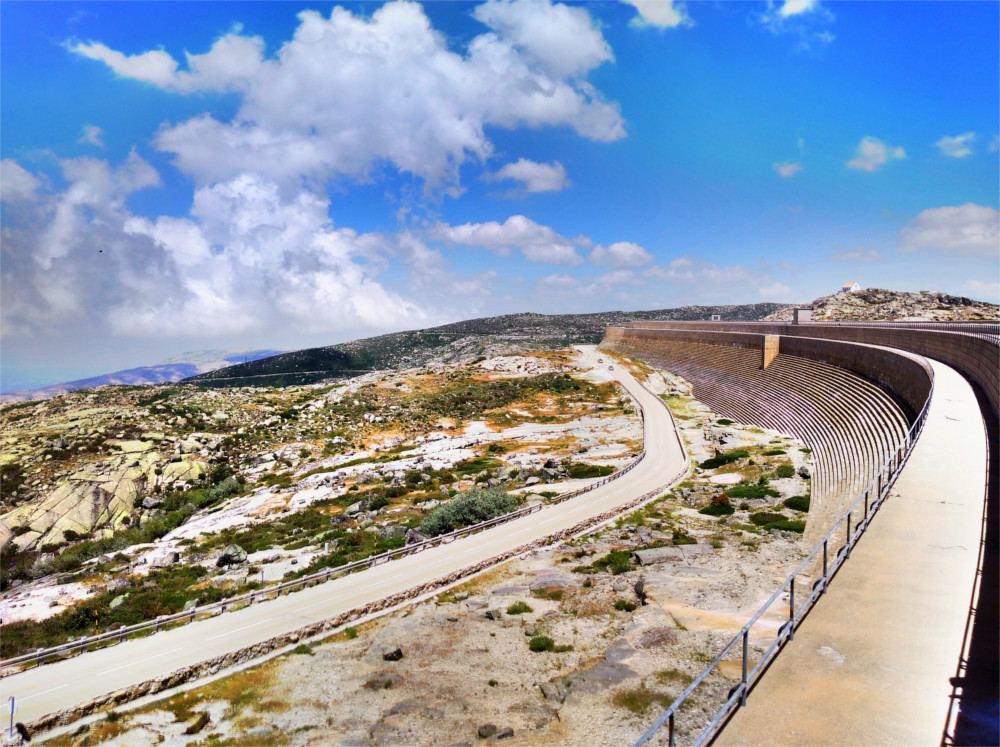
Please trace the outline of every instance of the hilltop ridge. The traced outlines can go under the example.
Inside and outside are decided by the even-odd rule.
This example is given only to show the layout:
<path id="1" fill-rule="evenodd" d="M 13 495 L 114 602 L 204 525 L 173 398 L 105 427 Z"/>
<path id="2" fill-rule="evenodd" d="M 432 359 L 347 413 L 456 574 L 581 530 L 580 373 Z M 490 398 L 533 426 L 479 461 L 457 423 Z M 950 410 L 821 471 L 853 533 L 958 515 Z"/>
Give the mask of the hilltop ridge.
<path id="1" fill-rule="evenodd" d="M 615 311 L 586 314 L 550 315 L 523 313 L 461 321 L 427 329 L 399 332 L 328 346 L 300 350 L 221 369 L 189 378 L 184 382 L 222 387 L 265 384 L 269 386 L 298 385 L 375 370 L 388 370 L 466 362 L 478 358 L 511 353 L 559 349 L 574 344 L 594 344 L 603 339 L 605 327 L 646 320 L 704 321 L 718 314 L 723 321 L 756 321 L 787 306 L 778 302 L 740 305 L 693 306 L 647 311 Z"/>
<path id="2" fill-rule="evenodd" d="M 877 288 L 851 292 L 840 292 L 818 298 L 812 302 L 812 320 L 819 321 L 962 321 L 1000 320 L 1000 306 L 990 303 L 933 291 L 906 292 Z M 765 317 L 765 321 L 792 321 L 794 307 L 788 306 Z"/>

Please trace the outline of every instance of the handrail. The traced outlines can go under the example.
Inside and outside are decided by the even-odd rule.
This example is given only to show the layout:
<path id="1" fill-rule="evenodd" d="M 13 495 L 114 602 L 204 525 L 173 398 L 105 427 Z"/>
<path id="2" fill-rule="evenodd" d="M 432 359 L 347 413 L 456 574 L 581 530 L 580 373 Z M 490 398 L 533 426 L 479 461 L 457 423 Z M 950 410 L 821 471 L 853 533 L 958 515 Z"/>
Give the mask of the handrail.
<path id="1" fill-rule="evenodd" d="M 194 622 L 201 616 L 226 613 L 227 609 L 280 597 L 282 593 L 304 588 L 312 582 L 325 582 L 335 575 L 338 577 L 419 552 L 517 519 L 541 510 L 545 504 L 536 504 L 518 509 L 513 512 L 400 548 L 391 550 L 349 563 L 238 596 L 138 623 L 32 652 L 0 661 L 0 678 L 16 673 L 3 671 L 11 667 L 34 662 L 38 666 L 48 662 L 49 657 L 71 655 L 75 650 L 83 654 L 89 647 L 122 642 L 131 635 L 148 631 L 158 632 L 168 625 Z M 548 499 L 550 504 L 558 504 L 618 479 L 634 469 L 646 457 L 645 444 L 642 452 L 620 470 L 585 486 Z M 645 412 L 638 402 L 640 419 L 645 423 Z M 640 382 L 644 389 L 651 391 Z"/>
<path id="2" fill-rule="evenodd" d="M 830 581 L 840 567 L 849 557 L 851 551 L 888 495 L 889 491 L 905 465 L 915 444 L 923 429 L 934 391 L 934 373 L 930 371 L 931 387 L 924 405 L 907 434 L 861 494 L 806 557 L 713 660 L 635 743 L 634 747 L 644 746 L 666 723 L 668 727 L 668 746 L 675 747 L 676 715 L 685 701 L 737 645 L 742 645 L 742 670 L 740 683 L 730 691 L 727 700 L 694 742 L 697 747 L 713 737 L 722 721 L 729 715 L 735 705 L 744 706 L 751 686 L 788 640 L 792 640 L 797 623 L 807 614 L 820 595 L 824 594 Z M 787 589 L 789 594 L 788 619 L 779 629 L 774 640 L 754 667 L 748 671 L 749 637 L 751 628 L 771 607 Z M 798 575 L 822 555 L 823 575 L 814 582 L 810 593 L 799 606 L 795 606 L 795 581 Z M 845 526 L 845 541 L 830 558 L 829 546 L 839 532 Z M 864 502 L 864 518 L 852 528 L 851 519 L 855 509 Z"/>

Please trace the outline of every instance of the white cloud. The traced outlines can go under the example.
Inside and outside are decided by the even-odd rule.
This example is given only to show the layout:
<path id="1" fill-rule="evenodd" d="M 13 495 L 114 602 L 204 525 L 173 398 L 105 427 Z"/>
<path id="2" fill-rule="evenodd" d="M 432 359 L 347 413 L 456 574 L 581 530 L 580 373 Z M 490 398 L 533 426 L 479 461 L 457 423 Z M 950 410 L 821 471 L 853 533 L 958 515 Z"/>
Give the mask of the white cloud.
<path id="1" fill-rule="evenodd" d="M 792 290 L 786 285 L 780 282 L 776 282 L 767 286 L 758 288 L 758 295 L 762 300 L 769 301 L 787 301 L 791 300 Z"/>
<path id="2" fill-rule="evenodd" d="M 513 249 L 518 249 L 529 261 L 561 265 L 579 265 L 584 261 L 577 252 L 573 241 L 559 234 L 550 227 L 539 224 L 522 215 L 510 216 L 503 224 L 496 221 L 481 223 L 469 223 L 457 226 L 439 223 L 428 231 L 429 238 L 455 245 L 476 246 L 508 257 Z"/>
<path id="3" fill-rule="evenodd" d="M 956 158 L 961 158 L 969 155 L 973 152 L 970 146 L 975 138 L 975 132 L 967 132 L 953 137 L 949 136 L 944 136 L 933 144 L 940 150 L 941 155 Z"/>
<path id="4" fill-rule="evenodd" d="M 906 157 L 905 151 L 902 147 L 890 146 L 886 143 L 871 136 L 864 136 L 856 148 L 855 157 L 846 163 L 849 168 L 864 171 L 871 173 L 879 169 L 890 160 L 900 160 Z"/>
<path id="5" fill-rule="evenodd" d="M 106 146 L 103 139 L 103 131 L 100 127 L 92 125 L 85 125 L 78 142 L 92 145 L 102 148 Z"/>
<path id="6" fill-rule="evenodd" d="M 740 265 L 718 266 L 712 261 L 683 255 L 672 260 L 665 266 L 656 266 L 643 272 L 648 277 L 682 287 L 687 294 L 697 296 L 702 302 L 731 303 L 733 298 L 743 294 L 746 289 L 756 287 L 761 298 L 766 291 L 775 294 L 790 293 L 787 287 L 777 282 L 764 267 L 754 269 Z"/>
<path id="7" fill-rule="evenodd" d="M 814 11 L 819 7 L 818 0 L 786 0 L 778 9 L 778 14 L 784 18 Z"/>
<path id="8" fill-rule="evenodd" d="M 552 77 L 558 79 L 581 75 L 605 62 L 614 59 L 610 46 L 584 9 L 542 0 L 523 0 L 519 3 L 505 0 L 490 0 L 473 11 L 474 17 L 492 29 L 508 44 L 524 54 Z"/>
<path id="9" fill-rule="evenodd" d="M 120 76 L 131 78 L 162 87 L 176 89 L 176 84 L 178 63 L 167 53 L 162 50 L 156 50 L 130 56 L 116 51 L 99 42 L 75 43 L 66 44 L 70 50 L 85 57 L 103 62 Z"/>
<path id="10" fill-rule="evenodd" d="M 863 247 L 858 247 L 850 250 L 828 255 L 826 259 L 830 261 L 841 262 L 868 262 L 877 261 L 882 258 L 881 254 L 876 250 Z"/>
<path id="11" fill-rule="evenodd" d="M 902 251 L 907 252 L 922 249 L 933 249 L 949 254 L 976 254 L 995 257 L 1000 255 L 1000 213 L 994 208 L 968 203 L 960 206 L 933 208 L 922 211 L 910 225 L 903 229 L 903 242 Z"/>
<path id="12" fill-rule="evenodd" d="M 574 288 L 579 285 L 579 281 L 565 273 L 558 273 L 541 278 L 540 282 L 546 285 L 563 288 Z"/>
<path id="13" fill-rule="evenodd" d="M 627 3 L 635 7 L 638 13 L 630 22 L 631 27 L 654 27 L 659 29 L 674 28 L 681 26 L 692 26 L 693 22 L 689 15 L 685 4 L 674 0 L 623 0 Z"/>
<path id="14" fill-rule="evenodd" d="M 972 280 L 963 284 L 962 288 L 963 292 L 967 293 L 974 298 L 987 300 L 996 303 L 1000 300 L 1000 281 L 990 281 Z"/>
<path id="15" fill-rule="evenodd" d="M 591 263 L 598 265 L 608 265 L 620 267 L 639 267 L 653 262 L 655 258 L 643 247 L 632 242 L 622 241 L 614 243 L 607 247 L 599 245 L 592 250 L 588 257 Z"/>
<path id="16" fill-rule="evenodd" d="M 832 33 L 819 27 L 834 21 L 834 15 L 817 0 L 787 0 L 779 4 L 769 0 L 766 8 L 763 12 L 750 14 L 751 21 L 760 25 L 774 35 L 789 35 L 798 39 L 794 50 L 801 52 L 809 52 L 815 47 L 821 47 L 829 44 L 836 38 Z"/>
<path id="17" fill-rule="evenodd" d="M 329 201 L 304 190 L 286 197 L 276 183 L 249 174 L 196 191 L 189 218 L 166 216 L 151 219 L 130 214 L 124 199 L 134 191 L 156 183 L 157 173 L 134 153 L 118 167 L 97 159 L 83 158 L 60 162 L 68 187 L 59 194 L 34 194 L 36 223 L 4 227 L 6 253 L 3 266 L 4 334 L 49 335 L 52 330 L 83 326 L 91 336 L 199 337 L 294 330 L 296 334 L 393 329 L 436 319 L 407 298 L 386 288 L 377 277 L 380 256 L 390 252 L 413 264 L 425 262 L 433 272 L 438 253 L 413 247 L 406 236 L 388 237 L 334 227 L 328 215 Z M 447 294 L 464 279 L 441 286 Z M 488 276 L 475 277 L 485 289 Z"/>
<path id="18" fill-rule="evenodd" d="M 434 29 L 420 5 L 402 0 L 385 4 L 366 18 L 336 6 L 327 18 L 314 11 L 301 11 L 295 35 L 274 55 L 265 58 L 263 40 L 232 32 L 220 38 L 205 55 L 187 55 L 185 71 L 167 52 L 155 51 L 128 57 L 96 42 L 70 44 L 71 50 L 109 65 L 116 73 L 178 92 L 231 91 L 241 95 L 241 106 L 232 121 L 223 122 L 207 114 L 161 128 L 154 141 L 159 149 L 174 154 L 176 165 L 202 185 L 232 179 L 249 170 L 294 190 L 305 180 L 313 185 L 335 177 L 364 178 L 375 164 L 385 163 L 422 178 L 428 186 L 455 190 L 461 165 L 469 159 L 484 161 L 493 151 L 485 128 L 569 126 L 581 137 L 610 142 L 626 136 L 618 105 L 605 101 L 583 76 L 612 57 L 610 48 L 586 11 L 543 0 L 518 3 L 491 1 L 477 8 L 474 15 L 491 29 L 470 40 L 463 55 L 450 50 L 445 36 Z"/>
<path id="19" fill-rule="evenodd" d="M 22 167 L 14 159 L 1 159 L 0 164 L 0 201 L 11 203 L 32 200 L 41 184 L 39 179 Z"/>
<path id="20" fill-rule="evenodd" d="M 566 171 L 562 164 L 557 161 L 550 163 L 538 163 L 521 157 L 515 162 L 507 164 L 496 172 L 486 176 L 487 180 L 491 181 L 514 180 L 523 182 L 523 192 L 532 193 L 558 191 L 570 186 L 570 182 L 566 177 Z"/>
<path id="21" fill-rule="evenodd" d="M 783 178 L 790 178 L 802 170 L 801 164 L 797 162 L 779 162 L 773 164 L 773 167 L 778 174 Z"/>
<path id="22" fill-rule="evenodd" d="M 998 149 L 1000 149 L 1000 135 L 995 134 L 990 142 L 987 147 L 989 152 L 997 152 Z"/>

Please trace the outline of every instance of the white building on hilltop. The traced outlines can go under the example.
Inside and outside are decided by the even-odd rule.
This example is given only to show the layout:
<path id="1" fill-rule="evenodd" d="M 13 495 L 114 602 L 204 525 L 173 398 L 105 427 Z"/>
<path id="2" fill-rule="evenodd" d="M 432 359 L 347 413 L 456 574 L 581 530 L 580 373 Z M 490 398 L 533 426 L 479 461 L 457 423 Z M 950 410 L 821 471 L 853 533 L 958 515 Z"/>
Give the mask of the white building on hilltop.
<path id="1" fill-rule="evenodd" d="M 841 292 L 856 292 L 862 290 L 861 286 L 855 281 L 848 281 L 840 288 Z"/>

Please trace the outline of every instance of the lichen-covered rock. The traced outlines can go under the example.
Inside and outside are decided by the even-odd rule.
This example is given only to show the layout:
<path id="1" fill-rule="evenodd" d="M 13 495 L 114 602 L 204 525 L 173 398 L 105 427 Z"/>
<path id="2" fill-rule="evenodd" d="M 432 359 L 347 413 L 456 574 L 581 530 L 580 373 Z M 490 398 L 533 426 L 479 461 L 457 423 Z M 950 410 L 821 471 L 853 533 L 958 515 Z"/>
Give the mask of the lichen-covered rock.
<path id="1" fill-rule="evenodd" d="M 223 566 L 243 563 L 247 560 L 247 552 L 241 547 L 235 544 L 231 544 L 225 548 L 215 564 L 219 567 Z"/>

